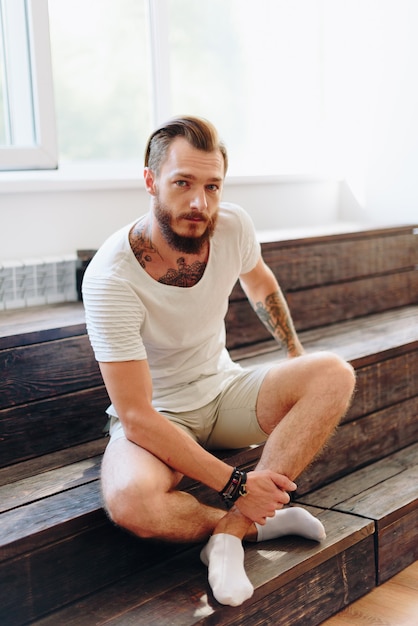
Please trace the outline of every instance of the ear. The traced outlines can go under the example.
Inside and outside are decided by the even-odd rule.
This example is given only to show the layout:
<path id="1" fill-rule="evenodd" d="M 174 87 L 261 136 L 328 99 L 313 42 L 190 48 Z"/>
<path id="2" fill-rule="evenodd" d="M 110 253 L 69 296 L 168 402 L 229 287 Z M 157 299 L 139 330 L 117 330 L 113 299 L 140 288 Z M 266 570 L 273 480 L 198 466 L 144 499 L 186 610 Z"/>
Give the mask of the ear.
<path id="1" fill-rule="evenodd" d="M 156 194 L 156 178 L 154 173 L 150 168 L 146 167 L 144 169 L 144 178 L 146 190 L 147 190 L 149 194 L 155 196 Z"/>

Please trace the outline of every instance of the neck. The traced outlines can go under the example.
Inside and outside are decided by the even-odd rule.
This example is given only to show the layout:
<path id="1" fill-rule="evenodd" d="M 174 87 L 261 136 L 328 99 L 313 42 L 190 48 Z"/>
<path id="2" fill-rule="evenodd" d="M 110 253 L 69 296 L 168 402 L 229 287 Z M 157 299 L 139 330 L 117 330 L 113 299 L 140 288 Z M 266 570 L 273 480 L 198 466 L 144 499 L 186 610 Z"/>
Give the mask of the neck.
<path id="1" fill-rule="evenodd" d="M 159 227 L 158 222 L 151 213 L 142 223 L 134 225 L 129 234 L 129 239 L 132 250 L 141 266 L 148 274 L 158 281 L 167 284 L 184 287 L 191 287 L 200 280 L 205 270 L 209 254 L 209 241 L 205 241 L 199 252 L 193 254 L 180 251 L 168 244 L 164 235 Z"/>

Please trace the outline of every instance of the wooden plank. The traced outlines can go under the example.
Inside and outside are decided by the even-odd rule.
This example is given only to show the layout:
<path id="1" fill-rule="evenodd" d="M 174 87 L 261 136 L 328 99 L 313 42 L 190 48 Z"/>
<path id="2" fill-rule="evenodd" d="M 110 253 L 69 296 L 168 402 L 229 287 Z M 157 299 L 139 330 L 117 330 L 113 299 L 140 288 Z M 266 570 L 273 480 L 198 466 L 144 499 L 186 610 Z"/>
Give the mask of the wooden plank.
<path id="1" fill-rule="evenodd" d="M 417 488 L 418 476 L 418 456 L 415 465 L 406 469 L 394 476 L 388 478 L 378 485 L 374 486 L 355 496 L 346 500 L 338 505 L 338 510 L 362 516 L 376 521 L 379 533 L 382 528 L 389 525 L 412 510 L 418 509 L 418 492 Z"/>
<path id="2" fill-rule="evenodd" d="M 418 522 L 418 492 L 416 487 L 418 480 L 418 443 L 406 449 L 337 481 L 330 485 L 301 498 L 301 502 L 305 504 L 327 506 L 335 510 L 367 518 L 375 521 L 377 537 L 377 579 L 379 584 L 385 581 L 418 558 L 418 543 L 416 533 Z"/>
<path id="3" fill-rule="evenodd" d="M 58 541 L 78 533 L 83 528 L 106 524 L 106 519 L 102 507 L 100 488 L 96 482 L 92 482 L 73 489 L 69 492 L 62 492 L 40 501 L 34 502 L 24 507 L 6 512 L 1 514 L 0 535 L 0 553 L 2 562 L 28 552 L 35 550 L 54 541 Z"/>
<path id="4" fill-rule="evenodd" d="M 354 401 L 344 420 L 348 421 L 362 416 L 412 397 L 418 395 L 418 351 L 416 348 L 410 352 L 372 364 L 356 370 L 357 380 L 357 387 Z"/>
<path id="5" fill-rule="evenodd" d="M 378 584 L 382 584 L 396 574 L 418 559 L 418 543 L 417 539 L 418 517 L 418 505 L 414 509 L 380 530 L 378 536 L 378 556 L 377 579 Z"/>
<path id="6" fill-rule="evenodd" d="M 134 572 L 179 551 L 184 550 L 183 546 L 169 546 L 152 542 L 143 542 L 129 534 L 118 529 L 107 522 L 100 525 L 89 524 L 85 522 L 79 532 L 56 542 L 41 544 L 38 549 L 21 555 L 0 565 L 0 581 L 6 581 L 7 584 L 0 585 L 0 623 L 17 625 L 31 623 L 37 618 L 79 597 L 84 596 Z"/>
<path id="7" fill-rule="evenodd" d="M 70 302 L 59 304 L 53 304 L 0 312 L 0 349 L 32 344 L 50 340 L 78 335 L 86 333 L 84 309 L 81 302 Z"/>
<path id="8" fill-rule="evenodd" d="M 418 306 L 410 306 L 370 315 L 366 317 L 341 322 L 328 326 L 300 332 L 300 338 L 307 351 L 328 350 L 335 351 L 357 368 L 381 361 L 383 359 L 414 350 L 418 347 Z M 264 362 L 268 359 L 274 361 L 284 358 L 284 353 L 275 341 L 269 337 L 267 341 L 250 346 L 235 348 L 230 351 L 233 358 L 251 366 Z"/>
<path id="9" fill-rule="evenodd" d="M 109 403 L 107 393 L 103 385 L 101 386 L 55 397 L 0 411 L 0 466 L 5 466 L 90 441 L 103 437 L 103 429 L 108 421 L 105 411 Z"/>
<path id="10" fill-rule="evenodd" d="M 345 282 L 351 280 L 385 274 L 396 273 L 400 270 L 410 270 L 415 268 L 418 263 L 418 237 L 411 233 L 360 239 L 349 239 L 337 242 L 328 240 L 318 243 L 303 243 L 302 245 L 288 246 L 282 249 L 270 248 L 263 253 L 264 259 L 279 279 L 282 288 L 289 292 L 309 287 Z"/>
<path id="11" fill-rule="evenodd" d="M 59 395 L 102 384 L 102 380 L 97 362 L 95 361 L 88 337 L 84 335 L 55 341 L 4 350 L 0 352 L 0 408 L 4 408 Z"/>
<path id="12" fill-rule="evenodd" d="M 273 591 L 256 603 L 253 598 L 240 607 L 222 607 L 217 604 L 212 606 L 205 593 L 201 591 L 204 582 L 201 569 L 193 579 L 166 593 L 152 604 L 129 608 L 142 585 L 136 579 L 126 581 L 122 596 L 123 605 L 112 597 L 109 601 L 110 588 L 107 597 L 94 595 L 88 603 L 81 601 L 74 606 L 36 622 L 36 626 L 53 626 L 57 623 L 64 623 L 68 626 L 88 626 L 92 624 L 106 623 L 110 626 L 142 625 L 147 626 L 183 626 L 201 624 L 224 624 L 240 626 L 264 626 L 268 624 L 275 626 L 293 624 L 318 625 L 335 611 L 374 588 L 373 538 L 367 538 L 341 554 L 336 555 L 313 570 L 306 571 L 301 577 L 285 586 Z M 128 581 L 131 583 L 129 590 L 125 591 Z M 54 618 L 62 621 L 54 622 Z"/>
<path id="13" fill-rule="evenodd" d="M 185 551 L 164 562 L 118 582 L 91 598 L 82 599 L 76 604 L 40 621 L 39 626 L 60 623 L 82 626 L 93 623 L 126 624 L 171 624 L 232 623 L 243 624 L 243 614 L 250 610 L 253 603 L 272 602 L 275 593 L 283 591 L 283 599 L 292 587 L 301 588 L 301 580 L 308 572 L 311 582 L 315 581 L 315 590 L 324 589 L 322 577 L 318 581 L 317 570 L 328 571 L 334 559 L 339 558 L 337 569 L 340 583 L 346 575 L 345 594 L 341 586 L 341 597 L 349 597 L 354 587 L 357 598 L 360 588 L 364 592 L 374 585 L 374 559 L 373 526 L 370 522 L 349 516 L 312 509 L 312 513 L 319 516 L 328 529 L 328 536 L 324 543 L 319 544 L 298 538 L 283 538 L 279 540 L 246 546 L 246 570 L 256 589 L 254 597 L 240 608 L 222 607 L 213 598 L 207 583 L 207 570 L 199 562 L 199 547 Z M 356 567 L 356 581 L 352 588 L 347 582 L 352 580 L 348 554 L 351 549 L 356 550 L 357 558 L 362 555 L 363 568 Z"/>
<path id="14" fill-rule="evenodd" d="M 346 502 L 356 498 L 362 494 L 379 486 L 384 483 L 387 479 L 401 475 L 406 470 L 416 467 L 418 460 L 418 442 L 412 445 L 369 465 L 314 491 L 300 498 L 300 503 L 327 508 L 338 508 Z M 394 503 L 397 507 L 398 502 Z"/>
<path id="15" fill-rule="evenodd" d="M 0 469 L 0 487 L 10 483 L 18 481 L 74 463 L 100 455 L 103 453 L 108 441 L 107 437 L 101 437 L 100 439 L 77 445 L 67 449 L 61 450 L 29 460 L 11 465 Z"/>
<path id="16" fill-rule="evenodd" d="M 418 271 L 414 270 L 397 274 L 378 276 L 336 285 L 328 285 L 287 294 L 288 303 L 294 318 L 295 326 L 299 329 L 307 329 L 337 322 L 416 303 L 418 302 Z"/>
<path id="17" fill-rule="evenodd" d="M 378 624 L 388 626 L 413 626 L 417 623 L 418 607 L 418 560 L 385 584 L 374 589 L 363 598 L 355 602 L 325 622 L 322 626 L 355 626 L 365 625 L 373 626 Z"/>
<path id="18" fill-rule="evenodd" d="M 90 482 L 98 481 L 100 473 L 101 456 L 83 460 L 73 464 L 14 482 L 0 487 L 0 513 L 18 508 L 56 494 Z"/>
<path id="19" fill-rule="evenodd" d="M 309 468 L 297 479 L 299 497 L 323 485 L 393 453 L 418 441 L 418 421 L 416 417 L 418 410 L 418 396 L 357 420 L 342 424 L 325 449 Z"/>
<path id="20" fill-rule="evenodd" d="M 239 625 L 244 623 L 248 626 L 264 626 L 268 623 L 272 626 L 299 624 L 306 626 L 317 626 L 335 612 L 341 609 L 373 589 L 375 584 L 374 573 L 372 538 L 370 537 L 312 570 L 307 571 L 295 581 L 266 596 L 259 602 L 253 603 L 247 608 L 244 604 L 239 610 L 240 616 L 234 619 L 233 623 Z M 217 623 L 230 624 L 229 620 L 222 621 Z"/>
<path id="21" fill-rule="evenodd" d="M 418 234 L 411 229 L 396 233 L 376 232 L 364 237 L 358 237 L 348 234 L 337 237 L 327 237 L 297 240 L 273 241 L 262 243 L 263 258 L 275 274 L 284 290 L 288 292 L 321 285 L 345 282 L 357 279 L 415 269 L 418 263 Z M 238 282 L 231 293 L 231 300 L 239 300 L 245 298 Z"/>
<path id="22" fill-rule="evenodd" d="M 296 327 L 299 331 L 322 327 L 347 320 L 417 303 L 418 299 L 418 271 L 410 271 L 396 274 L 363 279 L 341 284 L 329 285 L 288 293 L 286 297 Z M 231 301 L 225 321 L 227 332 L 227 347 L 232 349 L 265 341 L 271 337 L 247 301 Z"/>

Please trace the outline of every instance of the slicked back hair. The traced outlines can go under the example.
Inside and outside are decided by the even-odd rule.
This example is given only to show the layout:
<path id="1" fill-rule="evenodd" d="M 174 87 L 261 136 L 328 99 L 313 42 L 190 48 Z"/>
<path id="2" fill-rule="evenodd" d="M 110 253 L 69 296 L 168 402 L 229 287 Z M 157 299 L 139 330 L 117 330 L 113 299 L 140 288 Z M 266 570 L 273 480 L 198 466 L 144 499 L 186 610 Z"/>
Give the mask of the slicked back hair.
<path id="1" fill-rule="evenodd" d="M 226 147 L 220 139 L 216 129 L 210 122 L 203 118 L 189 116 L 171 119 L 153 132 L 148 141 L 145 153 L 145 167 L 149 167 L 158 177 L 161 166 L 167 154 L 168 149 L 172 142 L 176 137 L 184 137 L 190 144 L 194 148 L 207 152 L 220 151 L 224 160 L 224 174 L 226 174 L 228 163 L 228 159 Z"/>

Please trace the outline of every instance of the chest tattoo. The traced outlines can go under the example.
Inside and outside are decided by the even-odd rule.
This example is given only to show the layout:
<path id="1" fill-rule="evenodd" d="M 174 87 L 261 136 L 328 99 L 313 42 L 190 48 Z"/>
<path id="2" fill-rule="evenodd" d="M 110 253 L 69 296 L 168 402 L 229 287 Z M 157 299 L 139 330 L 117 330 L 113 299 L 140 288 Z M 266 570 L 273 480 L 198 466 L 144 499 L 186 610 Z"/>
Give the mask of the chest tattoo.
<path id="1" fill-rule="evenodd" d="M 201 279 L 206 267 L 206 262 L 196 261 L 189 265 L 186 264 L 184 257 L 180 257 L 177 261 L 177 269 L 168 269 L 165 275 L 159 278 L 158 282 L 169 285 L 183 287 L 190 287 L 195 285 Z"/>

